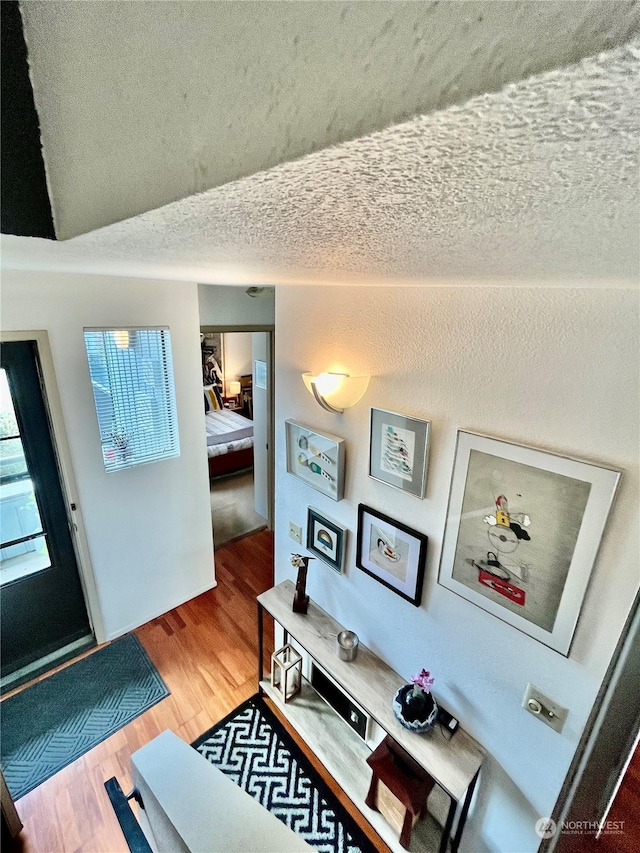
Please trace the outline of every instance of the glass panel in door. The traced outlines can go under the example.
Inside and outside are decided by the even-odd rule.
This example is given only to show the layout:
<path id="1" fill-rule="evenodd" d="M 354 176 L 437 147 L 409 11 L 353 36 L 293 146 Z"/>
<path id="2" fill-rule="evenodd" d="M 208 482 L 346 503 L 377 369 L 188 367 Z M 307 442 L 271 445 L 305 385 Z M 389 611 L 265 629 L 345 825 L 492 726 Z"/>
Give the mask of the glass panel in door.
<path id="1" fill-rule="evenodd" d="M 51 567 L 51 562 L 31 477 L 29 473 L 5 369 L 0 367 L 0 586 Z"/>

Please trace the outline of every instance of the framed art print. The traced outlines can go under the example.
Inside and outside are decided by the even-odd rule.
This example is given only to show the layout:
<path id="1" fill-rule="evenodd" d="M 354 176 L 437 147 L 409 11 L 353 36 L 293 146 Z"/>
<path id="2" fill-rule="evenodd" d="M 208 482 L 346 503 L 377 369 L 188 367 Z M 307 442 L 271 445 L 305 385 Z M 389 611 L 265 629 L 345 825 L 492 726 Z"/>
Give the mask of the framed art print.
<path id="1" fill-rule="evenodd" d="M 343 439 L 326 433 L 322 434 L 292 420 L 287 420 L 285 424 L 286 430 L 286 453 L 287 471 L 332 499 L 338 501 L 344 497 L 344 473 L 345 443 Z"/>
<path id="2" fill-rule="evenodd" d="M 620 471 L 461 430 L 458 434 L 438 580 L 440 584 L 567 657 L 598 548 L 620 477 Z"/>
<path id="3" fill-rule="evenodd" d="M 329 519 L 313 507 L 309 507 L 307 519 L 307 538 L 306 547 L 338 573 L 342 573 L 343 567 L 347 530 L 343 527 Z"/>
<path id="4" fill-rule="evenodd" d="M 260 360 L 254 360 L 254 378 L 253 380 L 256 388 L 267 389 L 268 375 L 267 366 L 267 362 Z"/>
<path id="5" fill-rule="evenodd" d="M 416 606 L 420 606 L 426 557 L 427 536 L 416 531 L 361 503 L 358 507 L 358 524 L 356 558 L 356 566 Z"/>
<path id="6" fill-rule="evenodd" d="M 370 443 L 369 476 L 380 481 L 420 498 L 424 497 L 425 492 L 430 422 L 375 408 L 370 409 Z"/>
<path id="7" fill-rule="evenodd" d="M 203 375 L 203 385 L 222 385 L 224 374 L 224 341 L 222 333 L 218 332 L 205 332 L 201 337 L 201 348 Z"/>

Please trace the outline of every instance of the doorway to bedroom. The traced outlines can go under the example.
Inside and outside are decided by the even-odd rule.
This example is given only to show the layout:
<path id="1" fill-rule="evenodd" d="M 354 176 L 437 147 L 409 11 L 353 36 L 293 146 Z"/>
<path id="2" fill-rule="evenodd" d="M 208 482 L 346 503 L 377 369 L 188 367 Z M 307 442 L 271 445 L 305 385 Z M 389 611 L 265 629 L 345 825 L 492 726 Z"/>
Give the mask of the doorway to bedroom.
<path id="1" fill-rule="evenodd" d="M 272 330 L 221 330 L 204 326 L 201 330 L 201 343 L 210 492 L 211 514 L 215 548 L 261 529 L 271 527 L 273 497 L 272 480 L 272 407 L 271 376 Z"/>

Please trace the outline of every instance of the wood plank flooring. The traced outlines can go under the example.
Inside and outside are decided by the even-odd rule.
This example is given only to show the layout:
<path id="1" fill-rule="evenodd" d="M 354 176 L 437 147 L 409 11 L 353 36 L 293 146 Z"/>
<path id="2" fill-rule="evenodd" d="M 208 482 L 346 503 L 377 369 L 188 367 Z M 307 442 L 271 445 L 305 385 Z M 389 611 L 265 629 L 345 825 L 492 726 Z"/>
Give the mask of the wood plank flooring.
<path id="1" fill-rule="evenodd" d="M 266 529 L 216 550 L 217 587 L 137 629 L 137 634 L 172 694 L 15 803 L 24 826 L 15 849 L 24 853 L 126 853 L 127 847 L 104 789 L 104 781 L 115 774 L 126 793 L 131 789 L 130 755 L 168 727 L 189 743 L 257 690 L 257 635 L 256 596 L 273 585 L 273 536 Z M 389 850 L 329 777 L 331 787 L 381 852 Z M 265 668 L 271 653 L 272 626 L 265 616 Z M 318 770 L 323 773 L 322 764 L 309 755 Z"/>
<path id="2" fill-rule="evenodd" d="M 636 853 L 640 848 L 640 743 L 635 751 L 610 810 L 604 830 L 597 840 L 591 832 L 583 838 L 579 853 Z"/>

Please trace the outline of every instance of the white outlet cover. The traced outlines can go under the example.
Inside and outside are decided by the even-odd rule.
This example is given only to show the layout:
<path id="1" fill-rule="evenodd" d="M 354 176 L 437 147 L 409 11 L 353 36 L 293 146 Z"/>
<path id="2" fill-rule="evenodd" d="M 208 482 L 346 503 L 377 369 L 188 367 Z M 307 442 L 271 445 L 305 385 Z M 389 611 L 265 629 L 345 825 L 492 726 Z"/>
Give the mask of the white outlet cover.
<path id="1" fill-rule="evenodd" d="M 561 732 L 568 714 L 568 709 L 562 706 L 534 685 L 528 683 L 522 703 L 523 708 L 559 733 Z"/>
<path id="2" fill-rule="evenodd" d="M 299 544 L 302 544 L 302 528 L 298 525 L 291 521 L 289 523 L 289 537 Z"/>

